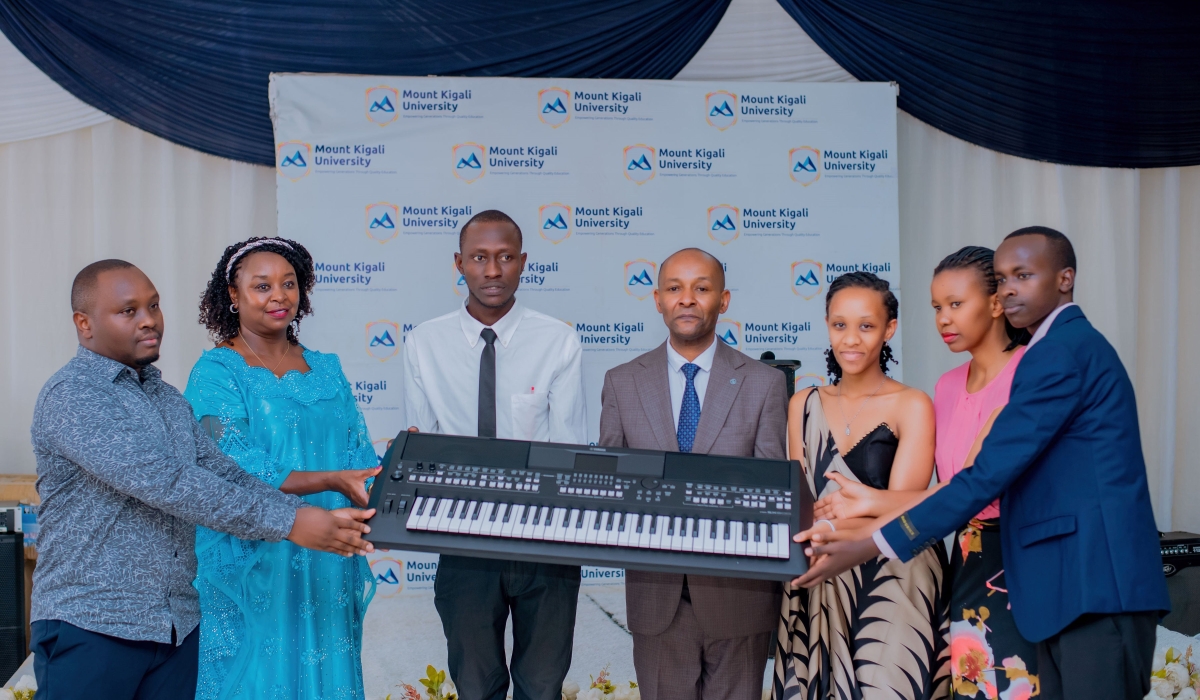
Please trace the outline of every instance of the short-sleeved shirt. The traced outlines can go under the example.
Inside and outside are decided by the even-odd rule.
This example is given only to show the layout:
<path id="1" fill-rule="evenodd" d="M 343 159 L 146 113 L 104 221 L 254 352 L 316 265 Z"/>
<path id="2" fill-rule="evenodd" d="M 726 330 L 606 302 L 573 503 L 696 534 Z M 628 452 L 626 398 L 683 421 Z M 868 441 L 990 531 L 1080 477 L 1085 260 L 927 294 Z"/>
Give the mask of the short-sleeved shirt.
<path id="1" fill-rule="evenodd" d="M 995 410 L 1007 404 L 1015 371 L 1026 347 L 1018 347 L 1013 353 L 1004 369 L 987 385 L 975 393 L 968 393 L 967 386 L 970 365 L 969 361 L 943 374 L 935 388 L 934 404 L 936 425 L 936 438 L 935 459 L 939 481 L 947 481 L 962 469 L 978 434 Z M 980 512 L 978 517 L 982 519 L 996 518 L 1000 515 L 998 499 Z"/>

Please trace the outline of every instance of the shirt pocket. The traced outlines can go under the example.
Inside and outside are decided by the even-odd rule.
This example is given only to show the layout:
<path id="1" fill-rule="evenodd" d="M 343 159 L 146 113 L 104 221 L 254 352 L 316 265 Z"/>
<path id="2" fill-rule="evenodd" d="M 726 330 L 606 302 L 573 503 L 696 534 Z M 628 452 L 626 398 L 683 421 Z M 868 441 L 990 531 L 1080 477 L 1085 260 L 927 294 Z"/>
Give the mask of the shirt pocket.
<path id="1" fill-rule="evenodd" d="M 539 429 L 548 425 L 549 408 L 548 393 L 544 392 L 526 394 L 516 394 L 511 396 L 511 414 L 513 438 L 523 440 L 535 440 Z"/>

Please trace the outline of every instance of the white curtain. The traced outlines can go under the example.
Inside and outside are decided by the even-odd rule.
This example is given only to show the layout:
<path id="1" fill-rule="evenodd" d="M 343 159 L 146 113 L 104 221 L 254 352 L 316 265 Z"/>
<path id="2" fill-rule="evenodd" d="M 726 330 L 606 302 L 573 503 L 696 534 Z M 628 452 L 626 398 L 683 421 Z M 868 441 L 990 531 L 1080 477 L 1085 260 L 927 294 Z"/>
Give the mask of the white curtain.
<path id="1" fill-rule="evenodd" d="M 1059 166 L 998 154 L 953 138 L 899 112 L 902 322 L 905 326 L 904 381 L 930 392 L 939 374 L 967 359 L 947 352 L 934 330 L 925 291 L 934 265 L 945 255 L 968 243 L 995 246 L 1010 230 L 1035 223 L 1056 227 L 1071 236 L 1079 256 L 1078 302 L 1117 349 L 1135 383 L 1151 489 L 1160 528 L 1200 531 L 1200 511 L 1190 506 L 1200 495 L 1200 472 L 1188 469 L 1188 454 L 1200 454 L 1200 407 L 1186 398 L 1200 393 L 1200 368 L 1187 361 L 1185 349 L 1200 343 L 1200 317 L 1188 310 L 1200 284 L 1190 271 L 1200 264 L 1200 167 L 1140 171 Z M 124 257 L 144 268 L 161 290 L 167 322 L 163 368 L 166 379 L 179 386 L 207 341 L 196 321 L 197 299 L 223 247 L 231 241 L 275 230 L 274 171 L 227 161 L 184 149 L 115 121 L 58 135 L 0 145 L 0 241 L 5 269 L 0 324 L 6 341 L 0 344 L 0 395 L 6 396 L 0 442 L 5 457 L 0 472 L 33 472 L 27 429 L 38 388 L 75 351 L 66 293 L 74 273 L 85 264 L 103 257 Z M 677 79 L 718 80 L 848 81 L 853 79 L 815 45 L 774 0 L 733 0 L 725 19 Z M 14 114 L 0 93 L 0 123 Z M 0 47 L 0 75 L 11 69 Z"/>
<path id="2" fill-rule="evenodd" d="M 109 121 L 113 118 L 84 103 L 62 88 L 24 57 L 4 35 L 0 33 L 0 143 L 39 138 Z"/>

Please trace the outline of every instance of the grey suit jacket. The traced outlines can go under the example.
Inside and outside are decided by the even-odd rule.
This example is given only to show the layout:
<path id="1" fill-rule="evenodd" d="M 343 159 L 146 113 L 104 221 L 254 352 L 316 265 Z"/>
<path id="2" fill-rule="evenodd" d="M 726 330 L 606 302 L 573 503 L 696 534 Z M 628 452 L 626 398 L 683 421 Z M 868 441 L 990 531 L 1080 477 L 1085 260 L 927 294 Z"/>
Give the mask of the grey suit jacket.
<path id="1" fill-rule="evenodd" d="M 786 409 L 786 380 L 784 374 L 718 342 L 692 452 L 777 459 L 785 459 Z M 599 445 L 670 451 L 679 450 L 669 388 L 666 343 L 655 349 L 608 371 L 603 384 Z M 687 579 L 693 608 L 706 636 L 716 639 L 740 637 L 775 630 L 778 621 L 781 590 L 777 582 L 689 575 Z M 630 631 L 655 636 L 665 631 L 673 619 L 682 594 L 684 575 L 628 571 L 626 577 L 627 615 Z"/>

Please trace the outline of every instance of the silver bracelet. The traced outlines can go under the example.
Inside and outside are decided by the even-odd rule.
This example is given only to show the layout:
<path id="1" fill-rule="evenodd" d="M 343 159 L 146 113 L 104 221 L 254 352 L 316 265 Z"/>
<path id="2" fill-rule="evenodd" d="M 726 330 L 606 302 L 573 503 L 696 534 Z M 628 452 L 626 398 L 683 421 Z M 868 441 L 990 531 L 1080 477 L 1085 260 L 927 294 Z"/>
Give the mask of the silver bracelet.
<path id="1" fill-rule="evenodd" d="M 823 523 L 827 523 L 830 527 L 832 532 L 836 532 L 836 528 L 833 522 L 827 519 L 818 519 L 815 524 Z"/>

